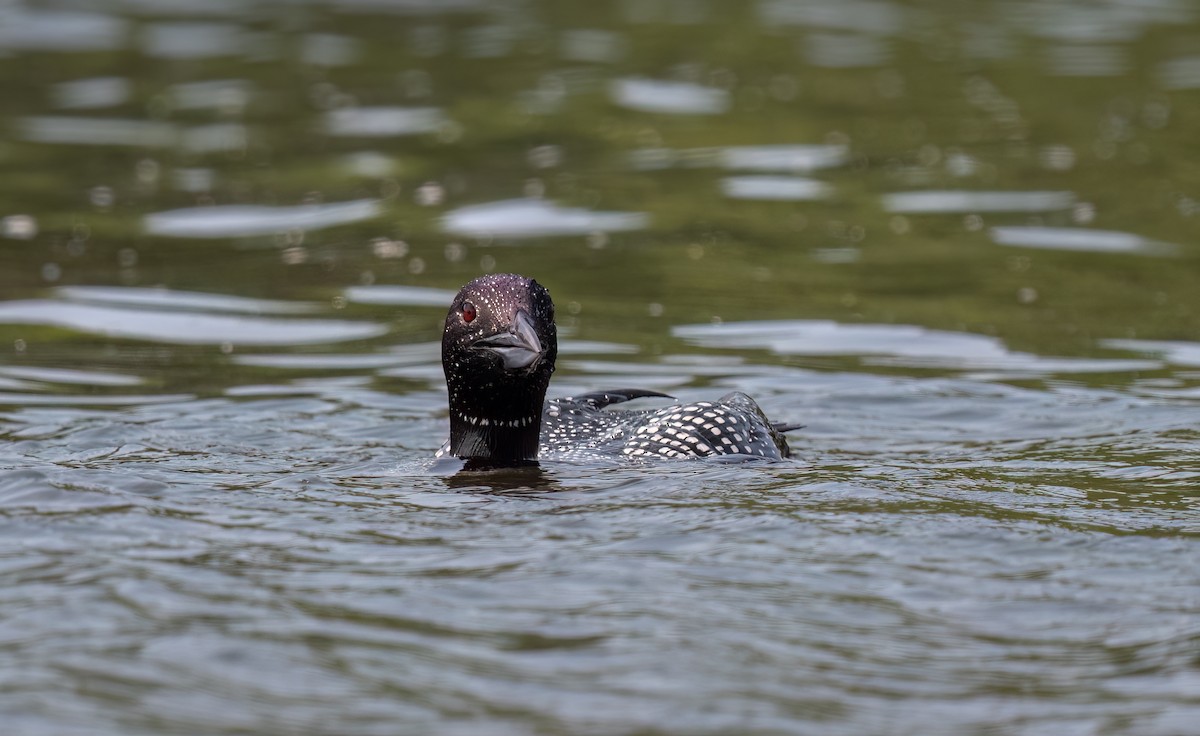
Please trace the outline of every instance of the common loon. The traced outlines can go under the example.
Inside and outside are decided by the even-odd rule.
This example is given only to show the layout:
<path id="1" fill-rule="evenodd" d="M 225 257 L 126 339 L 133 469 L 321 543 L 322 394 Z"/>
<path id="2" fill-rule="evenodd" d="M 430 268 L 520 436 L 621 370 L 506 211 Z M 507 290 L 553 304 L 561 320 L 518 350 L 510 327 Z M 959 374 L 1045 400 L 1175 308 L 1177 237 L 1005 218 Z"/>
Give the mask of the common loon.
<path id="1" fill-rule="evenodd" d="M 603 411 L 607 406 L 642 397 L 672 397 L 655 391 L 636 389 L 615 390 L 544 401 L 557 354 L 557 338 L 553 303 L 547 290 L 536 281 L 516 274 L 493 274 L 474 279 L 459 290 L 447 314 L 442 342 L 442 362 L 449 394 L 450 436 L 436 456 L 455 456 L 487 467 L 532 464 L 539 460 L 601 460 L 617 458 L 692 458 L 713 455 L 741 455 L 779 460 L 790 455 L 783 433 L 796 425 L 772 425 L 751 397 L 736 391 L 716 400 L 637 411 Z"/>

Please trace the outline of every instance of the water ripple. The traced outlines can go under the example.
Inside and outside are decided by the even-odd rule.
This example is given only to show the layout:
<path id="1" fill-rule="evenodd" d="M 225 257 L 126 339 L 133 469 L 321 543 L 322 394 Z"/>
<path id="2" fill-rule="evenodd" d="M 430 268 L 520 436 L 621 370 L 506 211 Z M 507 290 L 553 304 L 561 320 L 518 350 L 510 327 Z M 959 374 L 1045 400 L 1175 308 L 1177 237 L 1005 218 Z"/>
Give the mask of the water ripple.
<path id="1" fill-rule="evenodd" d="M 0 323 L 55 326 L 112 337 L 155 341 L 169 344 L 214 345 L 302 345 L 365 339 L 385 334 L 389 328 L 380 324 L 339 320 L 288 319 L 179 312 L 150 311 L 95 305 L 74 304 L 47 300 L 0 301 Z"/>
<path id="2" fill-rule="evenodd" d="M 1007 226 L 991 228 L 990 232 L 993 242 L 1007 246 L 1070 251 L 1086 251 L 1112 253 L 1129 253 L 1165 256 L 1177 254 L 1179 249 L 1176 245 L 1153 240 L 1131 233 L 1081 228 L 1034 226 Z"/>
<path id="3" fill-rule="evenodd" d="M 999 339 L 980 335 L 934 330 L 911 325 L 871 324 L 844 324 L 828 321 L 804 320 L 784 320 L 679 326 L 672 328 L 672 334 L 694 345 L 737 349 L 754 348 L 785 355 L 842 355 L 863 356 L 866 364 L 920 368 L 936 368 L 979 371 L 984 370 L 1025 375 L 1082 372 L 1113 372 L 1151 370 L 1162 367 L 1159 361 L 1053 357 L 1011 351 Z"/>
<path id="4" fill-rule="evenodd" d="M 883 206 L 888 212 L 912 214 L 927 213 L 1019 212 L 1042 212 L 1068 209 L 1075 203 L 1075 196 L 1072 192 L 1050 191 L 1013 192 L 991 191 L 925 191 L 901 192 L 884 195 Z"/>
<path id="5" fill-rule="evenodd" d="M 320 310 L 320 305 L 313 303 L 258 299 L 222 294 L 191 292 L 162 288 L 116 287 L 110 286 L 68 286 L 55 289 L 55 294 L 69 301 L 159 309 L 228 312 L 239 312 L 253 314 L 280 314 L 309 313 Z"/>
<path id="6" fill-rule="evenodd" d="M 445 232 L 457 235 L 486 238 L 521 238 L 584 235 L 596 232 L 612 232 L 642 230 L 649 224 L 649 216 L 643 213 L 631 212 L 598 212 L 580 208 L 566 207 L 542 200 L 532 199 L 516 199 L 462 207 L 446 213 L 442 220 L 442 228 Z"/>
<path id="7" fill-rule="evenodd" d="M 450 122 L 440 108 L 426 107 L 407 108 L 399 107 L 353 107 L 334 110 L 327 113 L 325 119 L 325 129 L 328 134 L 341 137 L 388 137 L 436 132 Z"/>
<path id="8" fill-rule="evenodd" d="M 772 176 L 740 176 L 723 178 L 720 183 L 723 194 L 732 199 L 791 201 L 813 201 L 827 198 L 832 194 L 833 188 L 824 182 L 798 177 Z"/>
<path id="9" fill-rule="evenodd" d="M 150 234 L 168 237 L 187 238 L 226 238 L 273 234 L 295 230 L 315 230 L 374 218 L 383 213 L 382 204 L 376 200 L 357 200 L 345 202 L 294 206 L 226 205 L 179 209 L 145 215 L 144 230 Z"/>
<path id="10" fill-rule="evenodd" d="M 722 89 L 702 86 L 694 83 L 637 78 L 627 78 L 613 81 L 609 90 L 614 103 L 620 106 L 643 112 L 689 115 L 711 115 L 726 112 L 730 105 L 729 93 Z"/>

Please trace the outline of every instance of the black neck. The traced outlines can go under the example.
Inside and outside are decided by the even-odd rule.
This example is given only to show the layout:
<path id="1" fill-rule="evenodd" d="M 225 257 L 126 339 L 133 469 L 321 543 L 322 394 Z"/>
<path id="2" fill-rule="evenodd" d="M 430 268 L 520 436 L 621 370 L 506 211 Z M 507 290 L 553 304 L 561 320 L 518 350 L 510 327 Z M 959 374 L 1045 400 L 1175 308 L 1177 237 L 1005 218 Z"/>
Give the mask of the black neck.
<path id="1" fill-rule="evenodd" d="M 481 460 L 495 466 L 511 466 L 528 464 L 537 461 L 541 419 L 539 406 L 538 413 L 519 419 L 502 421 L 483 419 L 451 412 L 450 443 L 450 454 L 460 458 Z"/>

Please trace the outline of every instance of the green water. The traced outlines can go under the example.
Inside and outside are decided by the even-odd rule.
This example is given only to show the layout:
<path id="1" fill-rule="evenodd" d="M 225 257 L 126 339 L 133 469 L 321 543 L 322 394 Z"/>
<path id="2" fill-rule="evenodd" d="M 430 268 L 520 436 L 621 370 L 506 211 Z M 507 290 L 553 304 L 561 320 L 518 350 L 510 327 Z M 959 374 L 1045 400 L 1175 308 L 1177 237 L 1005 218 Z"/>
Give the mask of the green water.
<path id="1" fill-rule="evenodd" d="M 632 2 L 181 2 L 18 3 L 0 11 L 0 714 L 7 734 L 127 733 L 722 733 L 1188 734 L 1200 720 L 1200 592 L 1196 478 L 1200 477 L 1200 157 L 1200 7 L 1192 2 Z M 778 465 L 544 466 L 539 473 L 445 478 L 427 464 L 447 429 L 437 345 L 448 295 L 479 273 L 522 272 L 548 286 L 557 303 L 563 351 L 552 394 L 642 385 L 691 399 L 742 389 L 776 418 L 807 425 L 791 437 L 798 460 Z"/>

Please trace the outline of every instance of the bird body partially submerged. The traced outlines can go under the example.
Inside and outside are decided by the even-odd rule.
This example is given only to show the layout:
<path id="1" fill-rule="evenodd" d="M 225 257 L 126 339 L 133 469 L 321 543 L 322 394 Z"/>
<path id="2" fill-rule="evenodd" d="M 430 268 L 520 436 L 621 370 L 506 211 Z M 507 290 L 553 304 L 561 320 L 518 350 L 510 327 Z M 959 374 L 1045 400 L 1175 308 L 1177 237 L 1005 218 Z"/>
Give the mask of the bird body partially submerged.
<path id="1" fill-rule="evenodd" d="M 772 425 L 752 398 L 736 391 L 717 400 L 638 411 L 606 410 L 611 405 L 642 397 L 671 397 L 650 390 L 626 389 L 544 401 L 557 354 L 557 339 L 553 304 L 546 289 L 535 281 L 515 274 L 493 274 L 470 281 L 457 294 L 446 317 L 441 357 L 449 394 L 450 437 L 439 453 L 490 466 L 528 465 L 540 459 L 593 460 L 628 458 L 693 458 L 714 455 L 738 455 L 778 460 L 790 454 L 782 432 L 795 427 Z"/>

